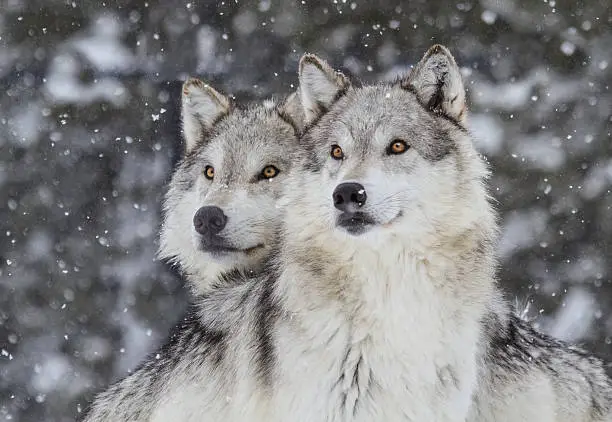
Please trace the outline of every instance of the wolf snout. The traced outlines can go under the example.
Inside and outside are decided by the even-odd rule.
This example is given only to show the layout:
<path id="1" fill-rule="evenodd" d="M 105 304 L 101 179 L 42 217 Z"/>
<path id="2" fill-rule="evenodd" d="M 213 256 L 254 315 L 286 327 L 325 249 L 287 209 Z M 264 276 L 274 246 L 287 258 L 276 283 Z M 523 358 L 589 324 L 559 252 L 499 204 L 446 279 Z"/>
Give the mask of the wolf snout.
<path id="1" fill-rule="evenodd" d="M 227 222 L 227 217 L 221 208 L 214 206 L 206 206 L 201 208 L 194 214 L 193 222 L 196 232 L 202 235 L 215 235 L 222 231 Z"/>
<path id="2" fill-rule="evenodd" d="M 354 182 L 340 183 L 335 189 L 332 196 L 335 208 L 343 212 L 348 212 L 352 213 L 363 206 L 366 203 L 367 197 L 366 191 L 363 185 Z"/>

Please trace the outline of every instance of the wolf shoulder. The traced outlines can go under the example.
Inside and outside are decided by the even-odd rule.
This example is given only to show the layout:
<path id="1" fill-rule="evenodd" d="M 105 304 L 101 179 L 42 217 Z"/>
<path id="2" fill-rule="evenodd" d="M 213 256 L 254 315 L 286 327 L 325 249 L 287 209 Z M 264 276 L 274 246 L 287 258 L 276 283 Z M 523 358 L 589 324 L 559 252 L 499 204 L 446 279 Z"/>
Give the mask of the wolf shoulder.
<path id="1" fill-rule="evenodd" d="M 512 314 L 506 321 L 493 317 L 486 323 L 486 346 L 483 351 L 482 374 L 468 421 L 473 422 L 495 421 L 500 422 L 534 421 L 551 422 L 612 422 L 612 382 L 602 361 L 584 350 L 553 338 L 537 331 L 527 322 Z"/>
<path id="2" fill-rule="evenodd" d="M 164 344 L 151 354 L 129 375 L 115 383 L 99 394 L 82 418 L 82 422 L 200 420 L 207 417 L 216 418 L 232 410 L 231 402 L 236 394 L 235 385 L 252 370 L 246 363 L 253 361 L 251 351 L 257 348 L 257 322 L 254 317 L 265 293 L 265 276 L 245 275 L 237 272 L 223 279 L 224 284 L 216 288 L 209 294 L 196 297 L 192 302 L 182 318 L 172 330 Z"/>

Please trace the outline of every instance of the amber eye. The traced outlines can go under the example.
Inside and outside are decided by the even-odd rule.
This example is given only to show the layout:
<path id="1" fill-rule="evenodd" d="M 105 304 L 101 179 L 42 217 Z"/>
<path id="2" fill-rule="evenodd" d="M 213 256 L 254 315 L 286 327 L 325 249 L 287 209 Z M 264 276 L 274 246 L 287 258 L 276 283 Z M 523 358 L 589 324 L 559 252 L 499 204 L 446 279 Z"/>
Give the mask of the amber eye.
<path id="1" fill-rule="evenodd" d="M 396 154 L 394 155 L 402 154 L 407 151 L 409 147 L 408 146 L 403 140 L 395 139 L 397 140 L 392 141 L 388 148 L 388 153 L 391 154 Z"/>
<path id="2" fill-rule="evenodd" d="M 215 172 L 213 167 L 211 166 L 206 166 L 204 172 L 205 177 L 210 180 L 211 180 L 214 178 L 214 174 Z"/>
<path id="3" fill-rule="evenodd" d="M 340 160 L 344 159 L 344 155 L 343 151 L 341 147 L 337 145 L 332 145 L 330 154 L 332 158 L 336 160 Z"/>
<path id="4" fill-rule="evenodd" d="M 271 179 L 277 176 L 279 172 L 279 169 L 272 165 L 267 165 L 269 166 L 264 167 L 262 171 L 261 172 L 260 177 L 263 179 Z"/>

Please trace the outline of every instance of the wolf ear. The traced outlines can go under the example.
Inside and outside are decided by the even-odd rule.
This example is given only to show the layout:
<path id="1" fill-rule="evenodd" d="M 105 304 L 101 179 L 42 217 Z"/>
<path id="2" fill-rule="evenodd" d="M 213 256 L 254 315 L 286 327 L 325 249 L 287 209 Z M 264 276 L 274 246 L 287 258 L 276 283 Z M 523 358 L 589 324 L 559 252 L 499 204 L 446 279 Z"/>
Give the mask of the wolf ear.
<path id="1" fill-rule="evenodd" d="M 426 53 L 422 59 L 414 68 L 406 80 L 402 81 L 402 87 L 415 93 L 421 103 L 431 111 L 444 114 L 460 123 L 464 121 L 466 113 L 465 91 L 459 69 L 453 57 L 448 49 L 440 45 L 433 45 Z"/>
<path id="2" fill-rule="evenodd" d="M 305 113 L 302 105 L 300 96 L 299 91 L 295 91 L 286 98 L 283 103 L 278 106 L 278 111 L 281 116 L 286 120 L 291 122 L 295 129 L 299 132 L 303 130 L 305 123 Z"/>
<path id="3" fill-rule="evenodd" d="M 306 54 L 301 57 L 299 64 L 299 94 L 305 118 L 305 122 L 308 123 L 327 110 L 343 91 L 347 89 L 350 85 L 349 80 L 340 72 L 335 71 L 323 60 L 312 54 Z"/>
<path id="4" fill-rule="evenodd" d="M 202 137 L 205 131 L 210 130 L 215 123 L 222 117 L 228 114 L 230 110 L 230 102 L 228 98 L 221 94 L 199 79 L 194 78 L 190 78 L 183 84 L 182 91 L 182 117 L 184 137 L 186 145 L 186 152 L 190 152 Z"/>

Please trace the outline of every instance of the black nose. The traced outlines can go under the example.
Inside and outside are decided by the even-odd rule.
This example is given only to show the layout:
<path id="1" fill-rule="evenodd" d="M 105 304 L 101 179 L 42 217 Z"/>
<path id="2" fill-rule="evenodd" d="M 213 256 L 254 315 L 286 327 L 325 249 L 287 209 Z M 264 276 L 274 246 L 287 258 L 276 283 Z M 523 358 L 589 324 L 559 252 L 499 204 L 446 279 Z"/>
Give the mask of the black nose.
<path id="1" fill-rule="evenodd" d="M 367 199 L 367 195 L 364 186 L 358 183 L 354 183 L 342 183 L 337 186 L 333 193 L 334 206 L 339 210 L 345 212 L 353 212 L 364 205 Z"/>
<path id="2" fill-rule="evenodd" d="M 194 228 L 198 233 L 203 235 L 208 234 L 218 234 L 226 225 L 227 221 L 227 217 L 221 208 L 214 206 L 206 206 L 199 209 L 194 216 L 193 220 Z"/>

